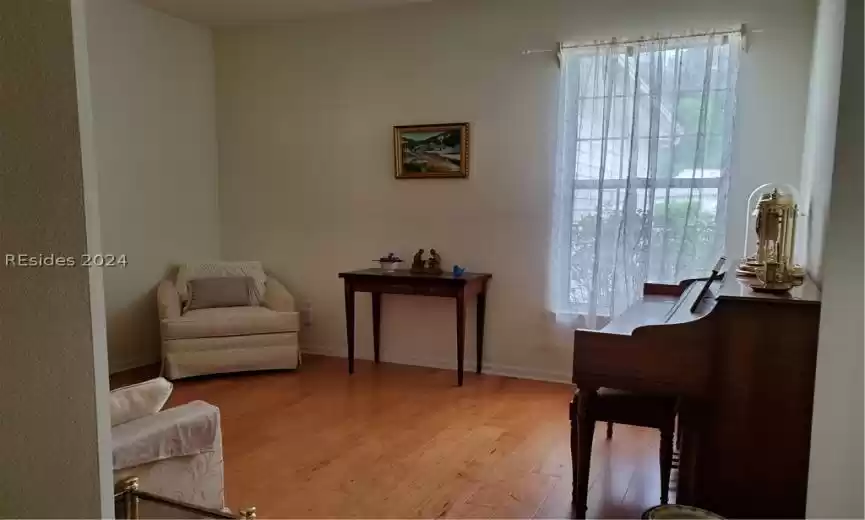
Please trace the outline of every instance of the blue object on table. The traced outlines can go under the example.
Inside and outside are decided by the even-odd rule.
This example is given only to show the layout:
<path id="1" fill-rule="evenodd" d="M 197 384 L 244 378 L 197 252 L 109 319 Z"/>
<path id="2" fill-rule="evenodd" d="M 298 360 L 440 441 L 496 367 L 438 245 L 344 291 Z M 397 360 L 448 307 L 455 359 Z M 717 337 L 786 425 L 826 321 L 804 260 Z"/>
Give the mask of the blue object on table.
<path id="1" fill-rule="evenodd" d="M 456 277 L 460 277 L 465 272 L 465 268 L 461 267 L 458 265 L 454 265 L 453 268 L 453 275 Z"/>

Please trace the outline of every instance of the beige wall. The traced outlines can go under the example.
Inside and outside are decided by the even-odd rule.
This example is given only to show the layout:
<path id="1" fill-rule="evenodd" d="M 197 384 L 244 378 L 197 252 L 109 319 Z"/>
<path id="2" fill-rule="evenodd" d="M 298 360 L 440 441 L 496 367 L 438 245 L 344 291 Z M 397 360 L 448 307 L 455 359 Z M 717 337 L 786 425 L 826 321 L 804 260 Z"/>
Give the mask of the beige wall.
<path id="1" fill-rule="evenodd" d="M 102 243 L 104 253 L 127 254 L 128 267 L 104 269 L 110 365 L 114 371 L 159 361 L 159 334 L 154 289 L 170 263 L 219 257 L 219 217 L 217 207 L 217 165 L 213 50 L 210 30 L 157 12 L 129 0 L 86 0 L 88 49 L 93 110 L 94 145 L 101 197 Z"/>
<path id="2" fill-rule="evenodd" d="M 102 294 L 99 274 L 80 268 L 6 266 L 0 266 L 0 450 L 0 517 L 25 518 L 49 518 L 104 517 L 112 515 L 105 331 L 100 317 Z M 98 236 L 98 216 L 93 213 L 95 187 L 92 172 L 82 170 L 75 68 L 79 55 L 80 4 L 74 4 L 76 20 L 75 48 L 73 53 L 73 24 L 69 1 L 11 0 L 4 2 L 0 25 L 0 118 L 2 122 L 0 186 L 0 254 L 53 254 L 77 257 L 88 251 L 91 237 Z"/>
<path id="3" fill-rule="evenodd" d="M 863 348 L 864 344 L 862 320 L 865 313 L 863 302 L 863 266 L 865 262 L 863 236 L 863 153 L 863 14 L 862 1 L 851 0 L 847 3 L 839 105 L 829 215 L 823 252 L 823 299 L 814 406 L 807 514 L 813 518 L 862 518 L 865 513 L 863 509 L 863 442 L 863 407 Z"/>
<path id="4" fill-rule="evenodd" d="M 447 267 L 455 263 L 494 273 L 488 304 L 487 361 L 496 370 L 526 376 L 569 379 L 571 356 L 566 333 L 557 347 L 550 318 L 545 308 L 558 70 L 552 54 L 521 56 L 522 49 L 552 47 L 558 41 L 577 41 L 748 24 L 763 31 L 752 36 L 750 53 L 744 55 L 740 79 L 738 174 L 730 192 L 729 245 L 733 255 L 741 251 L 747 193 L 763 182 L 799 183 L 802 147 L 815 4 L 811 0 L 717 1 L 674 0 L 583 2 L 563 0 L 485 0 L 467 2 L 445 1 L 284 25 L 215 29 L 220 157 L 220 202 L 223 254 L 230 258 L 259 258 L 284 279 L 301 301 L 311 302 L 315 323 L 304 332 L 303 343 L 310 350 L 344 353 L 343 294 L 337 272 L 371 265 L 371 260 L 391 250 L 408 258 L 417 247 L 437 247 Z M 452 367 L 455 347 L 452 301 L 391 296 L 384 298 L 383 358 L 390 361 Z M 472 125 L 471 178 L 467 180 L 393 180 L 392 125 L 469 120 Z M 358 345 L 360 356 L 371 356 L 368 296 L 359 296 Z"/>
<path id="5" fill-rule="evenodd" d="M 819 284 L 822 280 L 822 261 L 824 238 L 829 211 L 829 203 L 834 156 L 844 28 L 844 0 L 819 0 L 814 34 L 806 124 L 802 160 L 802 179 L 801 184 L 802 208 L 805 213 L 805 234 L 799 237 L 806 239 L 804 262 L 810 274 Z"/>

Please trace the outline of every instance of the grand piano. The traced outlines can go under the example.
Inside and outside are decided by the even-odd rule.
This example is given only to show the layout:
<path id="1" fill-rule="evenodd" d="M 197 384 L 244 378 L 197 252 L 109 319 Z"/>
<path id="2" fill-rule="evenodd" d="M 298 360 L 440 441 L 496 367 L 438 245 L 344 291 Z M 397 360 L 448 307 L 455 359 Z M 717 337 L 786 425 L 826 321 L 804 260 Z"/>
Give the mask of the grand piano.
<path id="1" fill-rule="evenodd" d="M 677 285 L 646 283 L 642 299 L 600 331 L 576 330 L 574 338 L 573 381 L 580 389 L 607 388 L 678 396 L 681 443 L 676 502 L 701 507 L 729 518 L 804 518 L 805 510 L 813 396 L 820 308 L 820 292 L 809 279 L 785 295 L 756 293 L 735 277 L 712 283 L 706 297 L 691 311 L 703 283 L 684 282 Z"/>

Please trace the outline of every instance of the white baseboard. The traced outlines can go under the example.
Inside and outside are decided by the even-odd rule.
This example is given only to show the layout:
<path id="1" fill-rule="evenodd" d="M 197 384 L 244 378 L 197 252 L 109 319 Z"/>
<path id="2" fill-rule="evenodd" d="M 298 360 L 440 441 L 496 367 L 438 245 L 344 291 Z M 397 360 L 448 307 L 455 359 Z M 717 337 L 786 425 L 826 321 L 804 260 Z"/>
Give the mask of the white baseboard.
<path id="1" fill-rule="evenodd" d="M 483 373 L 486 374 L 550 382 L 571 384 L 572 373 L 555 372 L 531 367 L 517 367 L 484 362 L 483 367 Z M 455 370 L 453 359 L 440 359 L 411 357 L 401 359 L 399 364 L 449 370 Z M 321 347 L 303 346 L 302 353 L 344 358 L 348 356 L 345 347 L 336 348 L 332 347 Z M 368 356 L 355 354 L 357 359 L 372 360 Z M 474 363 L 468 362 L 465 369 L 473 371 Z"/>
<path id="2" fill-rule="evenodd" d="M 549 371 L 532 367 L 504 365 L 486 362 L 483 365 L 483 373 L 487 374 L 524 379 L 571 384 L 571 373 Z M 443 359 L 416 357 L 404 357 L 399 360 L 399 364 L 447 370 L 455 370 L 453 358 Z M 132 360 L 126 360 L 111 369 L 112 374 L 142 367 L 158 363 L 160 359 L 153 359 L 149 357 Z M 347 355 L 345 347 L 334 348 L 303 346 L 302 353 L 309 354 L 345 358 Z M 474 362 L 467 359 L 466 370 L 473 371 Z M 356 355 L 356 359 L 372 360 L 372 358 L 362 355 Z"/>
<path id="3" fill-rule="evenodd" d="M 567 384 L 571 384 L 572 380 L 572 374 L 545 370 L 531 367 L 518 367 L 484 363 L 483 366 L 484 373 L 509 377 Z"/>
<path id="4" fill-rule="evenodd" d="M 159 357 L 153 358 L 153 356 L 140 356 L 135 359 L 131 359 L 123 360 L 115 365 L 109 367 L 109 372 L 111 375 L 126 371 L 135 369 L 159 363 L 160 361 Z"/>

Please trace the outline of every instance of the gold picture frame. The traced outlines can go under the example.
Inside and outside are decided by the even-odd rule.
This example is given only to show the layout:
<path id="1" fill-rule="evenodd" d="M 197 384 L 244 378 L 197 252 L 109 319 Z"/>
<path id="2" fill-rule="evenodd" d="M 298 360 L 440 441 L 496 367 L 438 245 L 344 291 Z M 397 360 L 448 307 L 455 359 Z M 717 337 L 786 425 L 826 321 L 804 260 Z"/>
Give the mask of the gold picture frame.
<path id="1" fill-rule="evenodd" d="M 469 173 L 469 123 L 450 123 L 448 124 L 433 124 L 402 126 L 394 126 L 394 144 L 395 178 L 400 179 L 425 178 L 467 178 Z"/>

